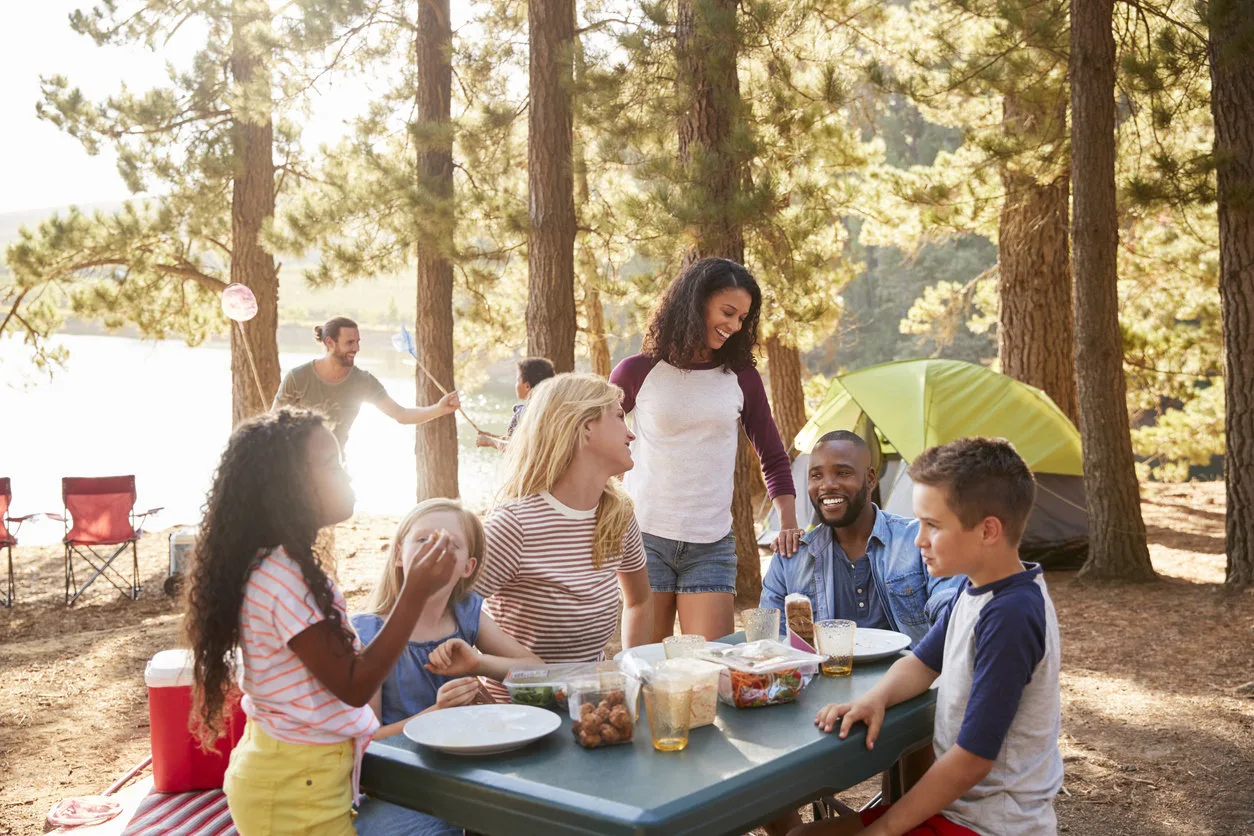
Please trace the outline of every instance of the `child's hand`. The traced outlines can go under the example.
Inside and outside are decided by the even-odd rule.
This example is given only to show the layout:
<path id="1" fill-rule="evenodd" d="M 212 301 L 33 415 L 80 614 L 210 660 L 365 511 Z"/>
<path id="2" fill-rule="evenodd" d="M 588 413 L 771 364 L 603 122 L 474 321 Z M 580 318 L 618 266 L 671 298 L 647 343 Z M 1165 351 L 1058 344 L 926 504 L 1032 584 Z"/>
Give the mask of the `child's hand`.
<path id="1" fill-rule="evenodd" d="M 476 447 L 495 447 L 495 438 L 487 433 L 479 432 L 476 438 Z"/>
<path id="2" fill-rule="evenodd" d="M 441 530 L 423 544 L 414 556 L 406 573 L 402 595 L 416 596 L 424 598 L 429 597 L 441 589 L 452 579 L 456 564 L 456 558 L 452 549 L 448 532 Z"/>
<path id="3" fill-rule="evenodd" d="M 463 676 L 475 674 L 479 664 L 479 654 L 466 642 L 459 638 L 452 638 L 439 645 L 430 655 L 429 660 L 425 667 L 431 672 L 445 676 Z"/>
<path id="4" fill-rule="evenodd" d="M 880 731 L 885 712 L 885 706 L 877 700 L 869 700 L 864 697 L 852 703 L 844 704 L 829 704 L 820 709 L 814 723 L 822 731 L 831 733 L 837 721 L 843 720 L 840 725 L 839 738 L 844 739 L 855 722 L 863 722 L 867 725 L 866 744 L 868 749 L 872 749 Z"/>
<path id="5" fill-rule="evenodd" d="M 441 709 L 474 704 L 477 700 L 480 693 L 480 685 L 478 679 L 474 677 L 465 677 L 451 680 L 440 687 L 437 693 L 436 708 Z"/>

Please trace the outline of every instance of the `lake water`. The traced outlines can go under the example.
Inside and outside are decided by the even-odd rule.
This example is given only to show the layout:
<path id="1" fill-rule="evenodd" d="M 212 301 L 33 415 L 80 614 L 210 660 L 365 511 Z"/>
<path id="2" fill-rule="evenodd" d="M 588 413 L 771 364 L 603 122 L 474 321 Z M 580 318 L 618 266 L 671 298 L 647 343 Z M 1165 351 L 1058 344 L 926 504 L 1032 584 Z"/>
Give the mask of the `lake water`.
<path id="1" fill-rule="evenodd" d="M 192 348 L 179 341 L 136 340 L 122 336 L 62 336 L 56 340 L 71 351 L 67 369 L 23 389 L 22 380 L 33 379 L 25 347 L 13 339 L 0 339 L 0 475 L 13 479 L 13 515 L 61 510 L 60 477 L 136 474 L 139 510 L 161 505 L 166 509 L 147 525 L 151 529 L 196 523 L 218 459 L 230 432 L 230 355 L 225 343 Z M 369 405 L 363 405 L 345 450 L 359 512 L 399 515 L 413 505 L 415 487 L 414 428 L 400 426 Z M 501 455 L 494 450 L 474 447 L 475 431 L 458 415 L 459 481 L 463 501 L 473 508 L 486 505 L 499 481 Z M 513 402 L 512 371 L 502 366 L 496 379 L 478 392 L 462 393 L 463 408 L 487 431 L 504 432 Z M 366 345 L 357 357 L 357 364 L 377 375 L 395 401 L 408 406 L 416 399 L 413 369 L 389 346 Z M 54 544 L 63 536 L 60 522 L 44 521 L 24 525 L 19 536 L 23 544 Z M 280 345 L 280 362 L 284 372 L 319 355 L 312 341 L 307 347 Z M 367 333 L 364 340 L 384 342 L 385 338 Z"/>

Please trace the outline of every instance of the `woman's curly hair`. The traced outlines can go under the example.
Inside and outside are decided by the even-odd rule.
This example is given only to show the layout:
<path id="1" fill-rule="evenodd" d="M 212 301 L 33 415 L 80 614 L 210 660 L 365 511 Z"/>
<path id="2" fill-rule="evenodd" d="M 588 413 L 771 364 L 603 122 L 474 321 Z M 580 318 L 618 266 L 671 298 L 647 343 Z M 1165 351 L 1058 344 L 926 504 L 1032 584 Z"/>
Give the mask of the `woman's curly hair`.
<path id="1" fill-rule="evenodd" d="M 706 346 L 706 309 L 709 298 L 717 291 L 732 288 L 744 289 L 751 297 L 750 309 L 741 329 L 713 353 L 713 361 L 733 371 L 755 366 L 754 350 L 758 341 L 758 329 L 761 304 L 761 291 L 756 281 L 744 266 L 725 258 L 706 258 L 693 263 L 669 287 L 651 316 L 643 342 L 642 353 L 660 359 L 677 368 L 691 368 L 699 351 Z"/>
<path id="2" fill-rule="evenodd" d="M 189 570 L 185 604 L 184 633 L 194 659 L 195 704 L 202 746 L 208 747 L 221 735 L 224 703 L 233 682 L 241 612 L 246 582 L 258 562 L 279 545 L 298 565 L 320 611 L 341 630 L 347 629 L 334 603 L 333 586 L 313 548 L 320 527 L 309 483 L 307 447 L 312 434 L 325 423 L 322 415 L 306 410 L 283 408 L 245 421 L 232 433 L 217 469 L 207 499 Z"/>

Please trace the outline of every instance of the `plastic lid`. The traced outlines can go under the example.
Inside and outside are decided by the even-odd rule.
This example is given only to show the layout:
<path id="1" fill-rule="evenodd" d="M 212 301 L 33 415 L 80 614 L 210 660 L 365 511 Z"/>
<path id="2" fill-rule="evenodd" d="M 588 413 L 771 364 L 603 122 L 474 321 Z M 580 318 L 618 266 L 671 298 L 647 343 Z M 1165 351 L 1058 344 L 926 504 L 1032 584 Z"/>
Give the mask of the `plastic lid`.
<path id="1" fill-rule="evenodd" d="M 195 540 L 198 532 L 198 526 L 180 526 L 173 529 L 169 535 L 171 539 L 181 542 L 189 542 Z"/>
<path id="2" fill-rule="evenodd" d="M 721 670 L 721 666 L 713 662 L 690 658 L 681 658 L 661 661 L 655 665 L 654 669 L 661 672 L 670 673 L 696 680 L 712 676 L 717 677 Z"/>
<path id="3" fill-rule="evenodd" d="M 547 665 L 518 666 L 510 670 L 502 683 L 507 687 L 554 687 L 564 684 L 564 679 L 556 674 L 557 672 Z"/>
<path id="4" fill-rule="evenodd" d="M 174 649 L 158 652 L 147 664 L 145 670 L 145 682 L 148 687 L 171 687 L 190 686 L 193 682 L 193 659 L 190 649 Z"/>

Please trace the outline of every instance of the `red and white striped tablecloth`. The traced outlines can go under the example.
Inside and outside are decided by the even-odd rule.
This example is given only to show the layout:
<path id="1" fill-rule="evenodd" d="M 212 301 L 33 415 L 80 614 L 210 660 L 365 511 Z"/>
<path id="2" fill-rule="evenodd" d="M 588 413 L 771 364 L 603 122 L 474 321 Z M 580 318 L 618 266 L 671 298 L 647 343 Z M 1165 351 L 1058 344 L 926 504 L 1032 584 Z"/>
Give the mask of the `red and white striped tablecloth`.
<path id="1" fill-rule="evenodd" d="M 151 793 L 142 800 L 135 814 L 124 831 L 123 836 L 238 836 L 228 809 L 226 797 L 221 790 L 206 790 L 196 792 L 163 794 Z"/>

